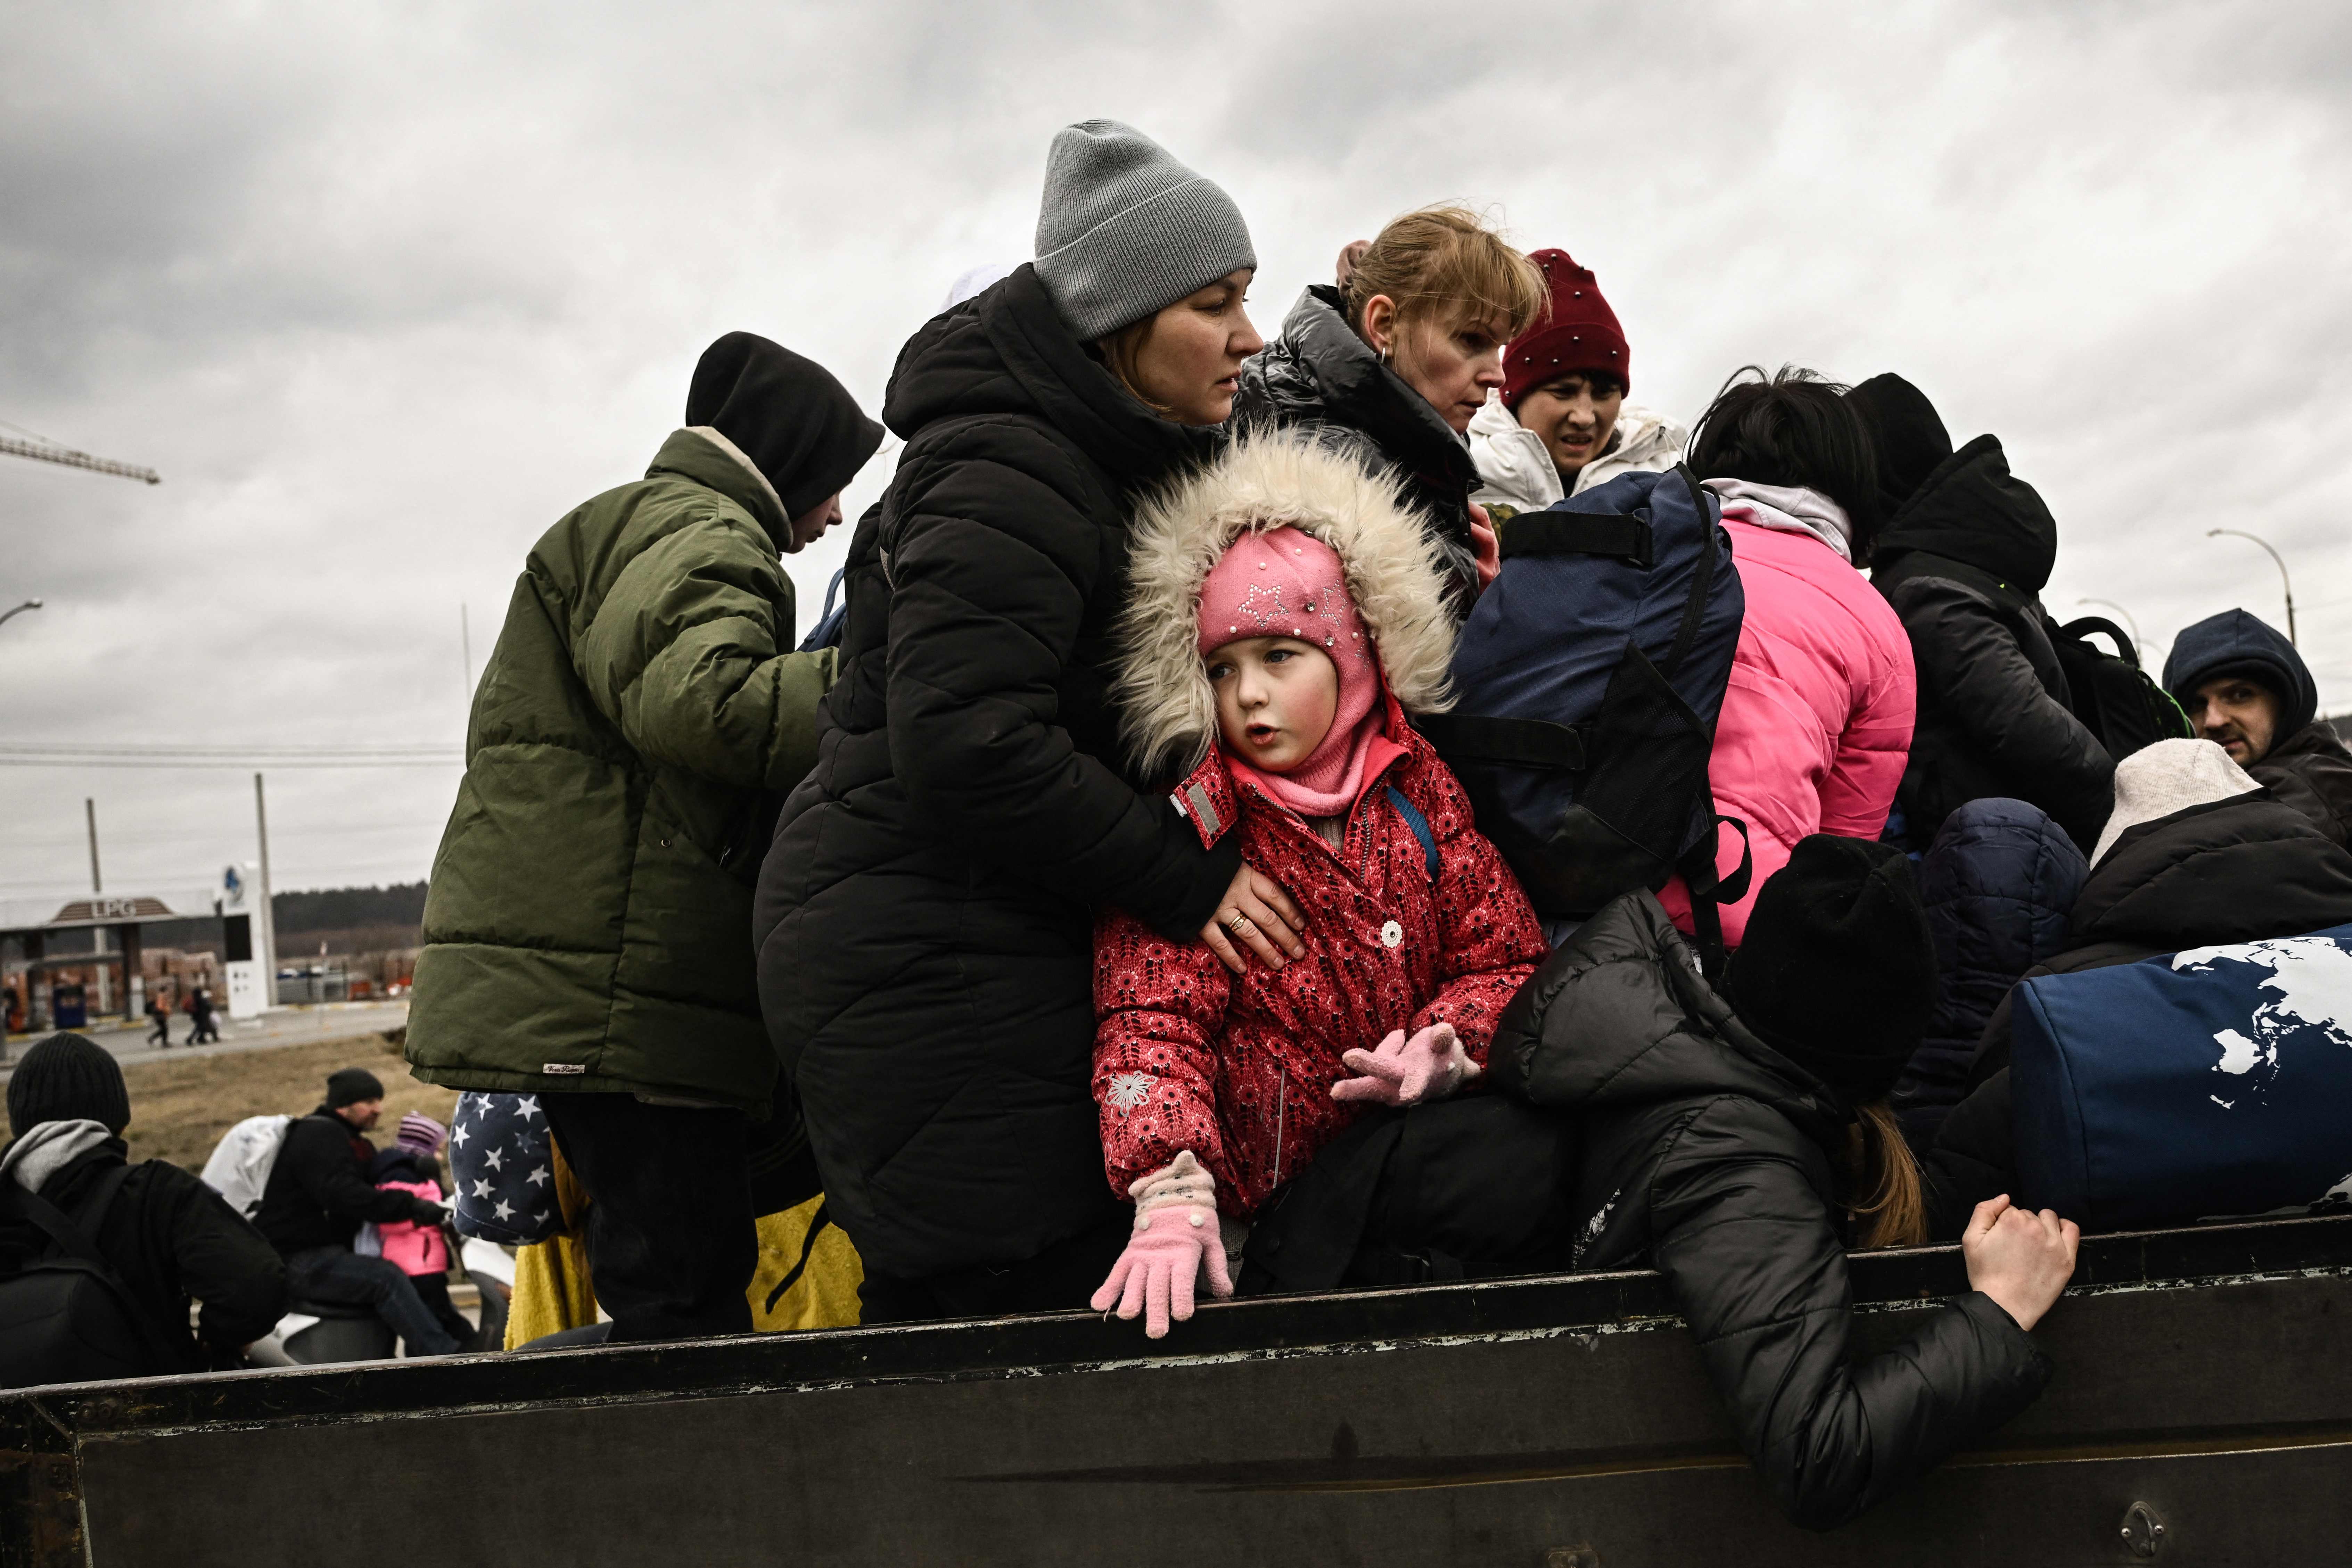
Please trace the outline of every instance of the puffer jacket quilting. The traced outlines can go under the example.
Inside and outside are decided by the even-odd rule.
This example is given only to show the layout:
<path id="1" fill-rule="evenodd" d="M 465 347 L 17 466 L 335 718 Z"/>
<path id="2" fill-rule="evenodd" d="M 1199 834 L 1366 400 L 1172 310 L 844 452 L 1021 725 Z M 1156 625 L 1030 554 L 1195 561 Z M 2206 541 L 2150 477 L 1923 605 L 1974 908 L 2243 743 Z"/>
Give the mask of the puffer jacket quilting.
<path id="1" fill-rule="evenodd" d="M 2018 979 L 2070 946 L 2071 918 L 2088 871 L 2081 852 L 2051 818 L 2024 801 L 1991 799 L 1969 802 L 1948 816 L 1920 867 L 1919 888 L 1937 949 L 1937 996 L 1931 1025 L 1890 1096 L 1916 1148 L 1929 1147 L 1945 1115 L 1966 1094 L 1969 1071 L 1989 1020 Z"/>
<path id="2" fill-rule="evenodd" d="M 826 700 L 815 768 L 786 803 L 761 873 L 753 925 L 768 1030 L 799 1092 L 830 1209 L 873 1273 L 911 1280 L 972 1266 L 1005 1267 L 1112 1219 L 1088 1081 L 1094 1035 L 1089 937 L 1098 910 L 1115 902 L 1164 934 L 1196 934 L 1239 867 L 1235 850 L 1205 851 L 1182 818 L 1120 759 L 1111 689 L 1115 619 L 1125 602 L 1131 512 L 1138 497 L 1220 451 L 1222 434 L 1162 421 L 1125 391 L 1064 325 L 1031 267 L 926 324 L 903 349 L 885 404 L 886 422 L 908 442 L 884 499 L 861 519 L 848 553 L 840 679 Z"/>
<path id="3" fill-rule="evenodd" d="M 1758 1040 L 1700 976 L 1695 955 L 1652 894 L 1635 892 L 1604 907 L 1548 959 L 1508 1008 L 1490 1050 L 1490 1071 L 1506 1092 L 1583 1119 L 1587 1150 L 1576 1199 L 1580 1269 L 1628 1268 L 1647 1260 L 1663 1272 L 1747 1454 L 1785 1513 L 1801 1525 L 1827 1530 L 1864 1511 L 1956 1450 L 1981 1439 L 2034 1399 L 2051 1375 L 2048 1358 L 1990 1297 L 1969 1291 L 1891 1349 L 1859 1362 L 1851 1355 L 1851 1298 L 1836 1163 L 1849 1113 L 1828 1087 Z"/>
<path id="4" fill-rule="evenodd" d="M 2046 630 L 2038 596 L 2055 563 L 2056 525 L 2042 497 L 2011 474 L 1998 439 L 1984 434 L 1962 446 L 1934 471 L 1881 531 L 1874 547 L 1873 582 L 1899 615 L 1913 646 L 1918 689 L 1917 726 L 1899 796 L 1910 843 L 1925 847 L 1954 809 L 1970 800 L 1992 797 L 2021 799 L 2047 811 L 2087 851 L 2110 808 L 2114 759 L 2069 708 L 2070 688 Z"/>

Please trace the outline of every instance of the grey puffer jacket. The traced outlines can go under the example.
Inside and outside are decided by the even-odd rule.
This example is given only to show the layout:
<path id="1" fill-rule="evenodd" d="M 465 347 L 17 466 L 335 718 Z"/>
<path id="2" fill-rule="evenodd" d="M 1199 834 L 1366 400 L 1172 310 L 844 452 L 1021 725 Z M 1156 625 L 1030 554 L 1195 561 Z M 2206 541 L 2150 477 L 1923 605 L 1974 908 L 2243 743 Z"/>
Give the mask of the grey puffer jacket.
<path id="1" fill-rule="evenodd" d="M 1612 903 L 1580 926 L 1525 986 L 1506 1013 L 1490 1049 L 1489 1070 L 1501 1088 L 1532 1103 L 1580 1113 L 1587 1145 L 1575 1204 L 1578 1268 L 1655 1267 L 1664 1273 L 1748 1455 L 1792 1521 L 1823 1531 L 1856 1517 L 1960 1448 L 1977 1442 L 2033 1401 L 2051 1375 L 2047 1358 L 2000 1307 L 1979 1291 L 1959 1296 L 1901 1344 L 1859 1364 L 1850 1358 L 1851 1301 L 1838 1159 L 1851 1115 L 1834 1091 L 1760 1042 L 1703 979 L 1694 954 L 1651 894 L 1638 891 Z"/>

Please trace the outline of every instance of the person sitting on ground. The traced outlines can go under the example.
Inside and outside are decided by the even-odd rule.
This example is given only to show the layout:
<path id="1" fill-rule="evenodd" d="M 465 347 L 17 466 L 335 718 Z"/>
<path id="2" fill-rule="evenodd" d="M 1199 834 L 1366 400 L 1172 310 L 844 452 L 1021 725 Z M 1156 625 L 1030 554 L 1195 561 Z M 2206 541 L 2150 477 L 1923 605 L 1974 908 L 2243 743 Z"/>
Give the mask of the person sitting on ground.
<path id="1" fill-rule="evenodd" d="M 1397 217 L 1355 258 L 1344 286 L 1308 287 L 1286 319 L 1280 338 L 1244 367 L 1234 414 L 1236 427 L 1312 425 L 1381 471 L 1393 473 L 1443 555 L 1450 611 L 1457 620 L 1465 614 L 1494 559 L 1494 538 L 1470 497 L 1479 479 L 1464 435 L 1492 392 L 1505 384 L 1504 346 L 1539 319 L 1546 300 L 1542 274 L 1474 213 L 1457 206 L 1433 206 Z"/>
<path id="2" fill-rule="evenodd" d="M 2352 837 L 2352 756 L 2329 721 L 2316 717 L 2317 696 L 2315 680 L 2294 644 L 2256 617 L 2239 608 L 2203 620 L 2180 632 L 2166 662 L 2163 684 L 2179 701 L 2200 737 L 2220 745 L 2253 779 L 2313 819 L 2329 838 L 2341 844 Z"/>
<path id="3" fill-rule="evenodd" d="M 780 564 L 841 520 L 840 492 L 877 451 L 883 434 L 826 369 L 753 333 L 731 332 L 712 342 L 695 365 L 682 427 L 665 439 L 645 476 L 591 498 L 544 533 L 530 551 L 499 642 L 475 696 L 466 774 L 430 877 L 405 1051 L 418 1078 L 449 1088 L 534 1095 L 572 1170 L 594 1197 L 587 1242 L 597 1293 L 621 1342 L 751 1333 L 745 1291 L 759 1261 L 747 1173 L 747 1118 L 798 1120 L 762 1024 L 751 936 L 753 885 L 781 802 L 816 762 L 820 707 L 837 668 L 835 649 L 793 650 L 794 588 Z"/>
<path id="4" fill-rule="evenodd" d="M 1510 342 L 1505 355 L 1503 385 L 1471 420 L 1466 432 L 1481 486 L 1472 496 L 1499 525 L 1520 512 L 1542 509 L 1628 472 L 1664 472 L 1679 460 L 1689 437 L 1685 427 L 1625 399 L 1630 392 L 1630 350 L 1618 319 L 1598 288 L 1594 275 L 1559 249 L 1542 249 L 1528 256 L 1544 277 L 1549 301 L 1546 314 Z"/>
<path id="5" fill-rule="evenodd" d="M 1205 946 L 1173 939 L 1121 909 L 1104 914 L 1096 932 L 1094 1088 L 1109 1186 L 1135 1204 L 1133 1235 L 1093 1304 L 1146 1317 L 1151 1338 L 1191 1313 L 1197 1273 L 1225 1296 L 1243 1226 L 1370 1103 L 1404 1106 L 1440 1100 L 1478 1073 L 1496 1016 L 1546 949 L 1533 911 L 1495 848 L 1475 831 L 1463 789 L 1405 716 L 1442 706 L 1452 643 L 1436 554 L 1392 481 L 1309 439 L 1260 434 L 1138 517 L 1118 684 L 1130 751 L 1145 777 L 1190 767 L 1172 796 L 1206 847 L 1229 837 L 1307 911 L 1303 953 L 1286 967 L 1254 966 L 1237 977 Z"/>
<path id="6" fill-rule="evenodd" d="M 36 1195 L 90 1232 L 97 1249 L 149 1321 L 149 1339 L 170 1358 L 150 1370 L 159 1374 L 237 1367 L 242 1347 L 266 1335 L 287 1310 L 287 1269 L 274 1247 L 195 1176 L 160 1159 L 129 1165 L 122 1133 L 132 1117 L 121 1070 L 111 1054 L 80 1034 L 58 1033 L 33 1046 L 17 1063 L 6 1087 L 6 1110 L 13 1140 L 0 1158 L 0 1186 Z M 16 1204 L 0 1200 L 0 1275 L 15 1271 L 47 1250 L 49 1239 Z M 128 1166 L 101 1216 L 89 1214 L 104 1185 Z M 202 1303 L 191 1335 L 191 1298 Z"/>
<path id="7" fill-rule="evenodd" d="M 2126 758 L 2116 771 L 2113 810 L 2074 906 L 2067 950 L 2027 970 L 2026 978 L 2130 963 L 2193 947 L 2304 936 L 2352 922 L 2352 852 L 2332 841 L 2304 813 L 2259 786 L 2213 741 L 2175 738 L 2158 742 Z M 1973 1205 L 1987 1195 L 2010 1189 L 2014 1166 L 2009 1072 L 2013 989 L 1992 1012 L 1968 1073 L 1966 1097 L 1946 1116 L 1927 1161 L 1932 1229 L 1942 1239 L 1958 1234 Z"/>
<path id="8" fill-rule="evenodd" d="M 1651 893 L 1629 893 L 1591 917 L 1549 957 L 1507 1009 L 1490 1051 L 1490 1074 L 1507 1093 L 1581 1122 L 1585 1151 L 1572 1209 L 1578 1269 L 1658 1268 L 1747 1454 L 1785 1512 L 1799 1524 L 1825 1530 L 1857 1516 L 1956 1450 L 1979 1442 L 2039 1396 L 2052 1366 L 2028 1333 L 2056 1301 L 2074 1269 L 2077 1228 L 2048 1211 L 2032 1215 L 1994 1197 L 1976 1209 L 1963 1243 L 1970 1291 L 1878 1355 L 1855 1359 L 1846 1248 L 1918 1244 L 1927 1235 L 1920 1178 L 1885 1097 L 1926 1027 L 1934 996 L 1934 951 L 1910 865 L 1899 849 L 1882 842 L 1817 834 L 1802 841 L 1755 902 L 1744 943 L 1713 987 Z"/>
<path id="9" fill-rule="evenodd" d="M 1790 367 L 1768 379 L 1754 366 L 1734 377 L 1702 418 L 1691 449 L 1691 469 L 1718 498 L 1747 604 L 1707 767 L 1717 810 L 1743 823 L 1752 880 L 1745 896 L 1720 908 L 1722 943 L 1737 948 L 1757 893 L 1803 838 L 1817 832 L 1876 838 L 1895 798 L 1914 727 L 1915 674 L 1902 623 L 1858 570 L 1870 560 L 1877 520 L 1875 465 L 1867 432 L 1836 387 Z M 1680 928 L 1695 930 L 1687 891 L 1679 876 L 1666 884 L 1661 900 Z M 1742 836 L 1727 825 L 1717 852 L 1719 873 L 1731 876 L 1741 863 Z"/>
<path id="10" fill-rule="evenodd" d="M 370 1172 L 376 1150 L 362 1134 L 380 1119 L 384 1092 L 379 1081 L 362 1068 L 346 1068 L 329 1075 L 325 1103 L 288 1124 L 253 1224 L 283 1256 L 294 1301 L 369 1307 L 401 1337 L 410 1357 L 453 1354 L 462 1347 L 428 1309 L 406 1272 L 385 1258 L 359 1256 L 352 1249 L 360 1226 L 406 1220 L 437 1228 L 446 1214 L 442 1205 L 409 1192 L 373 1186 Z"/>
<path id="11" fill-rule="evenodd" d="M 1987 434 L 1954 451 L 1940 416 L 1919 389 L 1897 376 L 1884 373 L 1856 385 L 1848 395 L 1874 436 L 1880 478 L 1878 503 L 1885 520 L 1876 540 L 1871 580 L 1902 619 L 1917 671 L 1917 724 L 1899 795 L 1901 841 L 1907 850 L 1925 851 L 1954 809 L 1970 800 L 1996 797 L 2023 800 L 2053 816 L 2084 851 L 2095 841 L 2107 809 L 2115 759 L 2069 708 L 2071 693 L 2037 597 L 2053 570 L 2057 546 L 2055 521 L 2039 494 L 2011 475 L 1999 440 Z"/>
<path id="12" fill-rule="evenodd" d="M 378 1222 L 380 1255 L 402 1269 L 429 1310 L 451 1337 L 465 1344 L 474 1340 L 475 1329 L 455 1307 L 448 1294 L 449 1248 L 441 1225 L 399 1220 Z M 415 1111 L 402 1116 L 394 1145 L 375 1154 L 369 1171 L 379 1190 L 401 1190 L 439 1207 L 448 1198 L 437 1156 L 447 1137 L 447 1130 L 437 1121 Z"/>

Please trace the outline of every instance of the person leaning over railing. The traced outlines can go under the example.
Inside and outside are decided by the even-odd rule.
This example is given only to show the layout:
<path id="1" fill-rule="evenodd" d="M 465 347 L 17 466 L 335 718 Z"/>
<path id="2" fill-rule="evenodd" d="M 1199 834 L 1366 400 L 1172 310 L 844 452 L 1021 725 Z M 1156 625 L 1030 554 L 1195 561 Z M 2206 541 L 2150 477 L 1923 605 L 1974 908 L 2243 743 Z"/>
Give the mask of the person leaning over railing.
<path id="1" fill-rule="evenodd" d="M 1628 894 L 1584 923 L 1535 975 L 1506 1011 L 1489 1051 L 1489 1072 L 1507 1092 L 1580 1117 L 1586 1145 L 1574 1206 L 1576 1267 L 1591 1270 L 1654 1264 L 1664 1276 L 1747 1453 L 1783 1510 L 1799 1524 L 1824 1530 L 1853 1518 L 1958 1449 L 1979 1440 L 2039 1396 L 2051 1366 L 2028 1333 L 2056 1301 L 2073 1270 L 2078 1230 L 2052 1213 L 2028 1214 L 1998 1197 L 1977 1207 L 1962 1240 L 1970 1288 L 1889 1351 L 1855 1362 L 1846 1247 L 1919 1244 L 1928 1230 L 1921 1177 L 1885 1097 L 1928 1020 L 1936 970 L 1931 938 L 1907 860 L 1892 845 L 1822 834 L 1804 839 L 1756 900 L 1742 945 L 1717 987 L 1702 979 L 1694 952 L 1648 892 Z"/>

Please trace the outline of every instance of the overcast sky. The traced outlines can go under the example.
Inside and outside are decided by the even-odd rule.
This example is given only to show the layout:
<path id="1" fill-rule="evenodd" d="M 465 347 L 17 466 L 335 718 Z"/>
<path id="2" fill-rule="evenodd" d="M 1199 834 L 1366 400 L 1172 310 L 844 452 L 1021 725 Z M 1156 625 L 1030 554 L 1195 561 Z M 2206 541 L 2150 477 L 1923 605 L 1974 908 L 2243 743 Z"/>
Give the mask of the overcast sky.
<path id="1" fill-rule="evenodd" d="M 37 742 L 455 746 L 465 725 L 459 605 L 468 605 L 478 673 L 529 544 L 580 499 L 636 476 L 678 417 L 694 358 L 719 332 L 750 328 L 824 361 L 874 410 L 898 349 L 965 267 L 1027 258 L 1045 148 L 1057 125 L 1094 115 L 1129 120 L 1234 193 L 1263 261 L 1252 309 L 1267 335 L 1341 245 L 1410 206 L 1455 197 L 1495 209 L 1523 246 L 1560 246 L 1594 269 L 1630 335 L 1634 398 L 1687 420 L 1741 363 L 1797 361 L 1844 381 L 1896 369 L 1927 391 L 1958 440 L 1990 429 L 2054 507 L 2065 543 L 2047 601 L 2063 617 L 2094 596 L 2126 605 L 2152 642 L 2232 603 L 2279 618 L 2278 575 L 2256 546 L 2204 530 L 2242 527 L 2277 543 L 2297 575 L 2304 643 L 2329 707 L 2352 706 L 2352 537 L 2339 521 L 2352 454 L 2352 8 L 2331 4 L 1394 5 L 893 4 L 144 5 L 14 0 L 0 78 L 0 420 L 163 473 L 160 487 L 0 456 L 0 607 L 39 594 L 48 606 L 0 626 L 0 740 Z M 199 884 L 254 852 L 249 771 L 0 768 L 0 897 L 85 888 L 82 798 L 97 799 L 109 892 Z M 422 877 L 459 777 L 440 767 L 270 772 L 273 862 L 279 889 Z M 789 562 L 809 622 L 847 530 Z M 850 492 L 853 517 L 887 477 L 888 447 Z"/>

